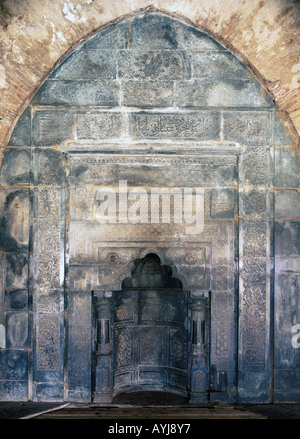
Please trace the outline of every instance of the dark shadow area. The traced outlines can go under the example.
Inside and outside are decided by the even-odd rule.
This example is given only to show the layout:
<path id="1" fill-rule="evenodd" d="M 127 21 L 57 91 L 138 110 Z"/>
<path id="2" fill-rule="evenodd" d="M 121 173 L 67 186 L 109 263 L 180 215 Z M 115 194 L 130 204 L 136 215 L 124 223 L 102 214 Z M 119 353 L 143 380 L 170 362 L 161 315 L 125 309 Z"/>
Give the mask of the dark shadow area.
<path id="1" fill-rule="evenodd" d="M 218 404 L 218 403 L 199 406 L 186 404 L 185 398 L 178 398 L 174 404 L 176 396 L 161 392 L 133 392 L 130 394 L 120 394 L 114 399 L 115 406 L 109 406 L 78 404 L 73 405 L 62 403 L 23 402 L 0 402 L 0 419 L 20 419 L 24 418 L 49 419 L 112 419 L 116 420 L 121 419 L 184 419 L 196 420 L 211 419 L 269 419 L 300 419 L 300 404 L 291 403 L 275 404 L 262 404 L 244 405 Z M 123 404 L 129 407 L 117 407 Z"/>
<path id="2" fill-rule="evenodd" d="M 124 280 L 122 284 L 122 289 L 143 288 L 163 288 L 182 289 L 182 284 L 180 280 L 172 277 L 172 269 L 167 265 L 162 265 L 159 257 L 155 254 L 147 254 L 143 259 L 139 259 L 134 262 L 134 266 L 132 272 L 132 276 Z"/>
<path id="3" fill-rule="evenodd" d="M 160 391 L 135 391 L 131 392 L 121 393 L 115 396 L 113 400 L 113 404 L 127 404 L 140 406 L 141 405 L 153 405 L 157 406 L 162 405 L 172 405 L 176 406 L 188 404 L 188 401 L 186 397 L 172 393 Z"/>
<path id="4" fill-rule="evenodd" d="M 269 419 L 300 419 L 300 404 L 290 403 L 283 403 L 281 404 L 267 404 L 245 405 L 244 404 L 243 409 L 250 412 L 265 416 Z"/>
<path id="5" fill-rule="evenodd" d="M 0 419 L 22 419 L 20 418 L 35 416 L 40 413 L 44 413 L 65 406 L 65 403 L 53 402 L 17 402 L 14 401 L 10 402 L 0 402 Z"/>

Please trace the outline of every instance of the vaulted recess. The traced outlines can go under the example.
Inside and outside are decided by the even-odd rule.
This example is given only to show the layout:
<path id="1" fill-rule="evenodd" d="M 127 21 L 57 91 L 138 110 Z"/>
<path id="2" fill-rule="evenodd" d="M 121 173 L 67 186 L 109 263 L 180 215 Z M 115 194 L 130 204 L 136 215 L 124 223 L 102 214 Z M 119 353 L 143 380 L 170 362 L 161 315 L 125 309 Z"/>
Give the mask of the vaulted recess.
<path id="1" fill-rule="evenodd" d="M 143 402 L 204 404 L 209 402 L 254 403 L 300 401 L 300 361 L 293 331 L 299 320 L 299 278 L 300 238 L 299 169 L 294 148 L 280 121 L 278 109 L 262 86 L 236 56 L 209 36 L 181 20 L 151 12 L 127 18 L 107 27 L 74 51 L 50 74 L 33 97 L 16 126 L 4 155 L 0 176 L 0 345 L 0 400 L 63 401 L 106 404 Z"/>

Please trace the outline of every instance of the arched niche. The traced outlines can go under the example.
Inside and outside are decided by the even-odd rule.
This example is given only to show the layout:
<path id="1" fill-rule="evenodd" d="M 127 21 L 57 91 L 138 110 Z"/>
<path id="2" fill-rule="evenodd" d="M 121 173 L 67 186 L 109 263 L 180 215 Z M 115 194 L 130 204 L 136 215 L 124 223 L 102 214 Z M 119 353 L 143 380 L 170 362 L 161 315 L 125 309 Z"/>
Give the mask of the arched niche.
<path id="1" fill-rule="evenodd" d="M 166 265 L 161 265 L 160 259 L 157 255 L 153 253 L 149 253 L 142 259 L 135 261 L 134 266 L 131 277 L 125 279 L 122 283 L 122 289 L 149 288 L 182 289 L 182 284 L 180 280 L 173 277 L 171 267 Z"/>
<path id="2" fill-rule="evenodd" d="M 0 253 L 1 268 L 6 272 L 1 299 L 2 309 L 0 322 L 10 343 L 0 354 L 8 372 L 3 379 L 7 390 L 18 384 L 17 399 L 88 401 L 92 400 L 91 354 L 91 291 L 111 292 L 141 253 L 150 248 L 173 263 L 182 279 L 188 279 L 189 290 L 197 294 L 212 291 L 211 314 L 212 339 L 210 365 L 216 376 L 227 376 L 223 382 L 214 382 L 210 390 L 211 400 L 269 402 L 271 394 L 282 397 L 282 379 L 298 372 L 295 351 L 288 352 L 292 367 L 282 372 L 285 354 L 279 344 L 274 345 L 271 333 L 288 342 L 290 331 L 288 322 L 282 331 L 277 325 L 280 317 L 289 322 L 294 312 L 286 302 L 285 293 L 289 280 L 296 282 L 299 247 L 294 239 L 299 233 L 299 170 L 294 149 L 279 120 L 279 111 L 272 100 L 246 67 L 228 50 L 206 34 L 181 21 L 159 13 L 145 13 L 108 27 L 71 53 L 48 77 L 34 96 L 17 124 L 3 159 L 0 178 L 2 207 Z M 184 189 L 198 189 L 203 209 L 197 212 L 197 228 L 191 233 L 187 212 L 183 211 L 182 221 L 175 221 L 170 200 L 170 220 L 164 222 L 158 215 L 151 223 L 151 213 L 162 214 L 162 206 L 152 212 L 143 205 L 134 205 L 136 194 L 142 194 L 149 205 L 152 188 L 165 190 L 164 195 L 174 196 L 166 190 L 175 189 L 184 197 Z M 117 203 L 103 221 L 101 191 L 106 188 L 115 195 L 116 204 L 125 193 L 127 210 Z M 24 323 L 24 312 L 28 314 L 29 338 L 19 346 L 17 337 L 10 336 L 18 319 Z M 15 290 L 21 298 L 20 310 L 16 309 L 12 298 Z M 18 371 L 12 367 L 11 356 L 14 352 L 18 361 Z M 14 263 L 21 256 L 23 263 L 22 271 L 16 269 Z M 200 370 L 198 382 L 203 386 L 203 374 Z M 271 365 L 275 357 L 276 380 Z M 293 290 L 294 300 L 298 297 L 297 285 Z M 16 317 L 8 319 L 8 313 L 16 313 Z M 17 198 L 23 202 L 9 203 Z"/>

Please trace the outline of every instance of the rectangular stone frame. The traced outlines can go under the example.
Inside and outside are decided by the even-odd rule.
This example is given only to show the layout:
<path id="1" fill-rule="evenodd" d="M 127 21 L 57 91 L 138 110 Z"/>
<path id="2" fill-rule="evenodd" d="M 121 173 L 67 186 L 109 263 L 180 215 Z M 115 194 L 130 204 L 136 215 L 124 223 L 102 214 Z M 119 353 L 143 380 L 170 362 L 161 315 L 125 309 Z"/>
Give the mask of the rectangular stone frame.
<path id="1" fill-rule="evenodd" d="M 236 154 L 239 158 L 239 196 L 238 200 L 239 212 L 239 276 L 239 311 L 238 315 L 240 339 L 238 348 L 239 392 L 239 402 L 257 400 L 257 392 L 262 403 L 270 400 L 271 376 L 270 367 L 272 346 L 270 332 L 270 319 L 267 310 L 271 308 L 272 287 L 271 283 L 272 265 L 272 255 L 270 246 L 273 223 L 272 213 L 266 215 L 267 211 L 272 212 L 273 194 L 268 190 L 271 185 L 271 181 L 261 186 L 260 191 L 246 191 L 245 186 L 246 175 L 251 173 L 246 155 L 254 155 L 254 149 L 264 148 L 265 163 L 271 168 L 269 147 L 263 146 L 224 149 L 210 147 L 206 149 L 202 146 L 202 154 Z M 65 194 L 65 185 L 51 184 L 34 186 L 34 227 L 36 231 L 32 261 L 32 270 L 34 281 L 33 305 L 34 323 L 37 339 L 33 347 L 33 357 L 35 361 L 33 369 L 33 386 L 31 394 L 35 400 L 43 399 L 49 392 L 54 400 L 68 399 L 67 381 L 69 377 L 64 358 L 65 349 L 69 350 L 70 340 L 65 339 L 64 326 L 69 321 L 64 319 L 64 306 L 69 307 L 66 292 L 71 290 L 65 285 L 64 274 L 69 274 L 69 254 L 68 223 L 69 219 L 68 190 Z M 220 315 L 219 326 L 227 319 L 221 315 L 223 297 L 217 293 L 212 299 L 212 308 Z M 48 203 L 49 213 L 48 218 L 40 218 L 38 212 L 39 203 Z M 89 385 L 84 378 L 86 392 L 83 400 L 89 400 Z M 228 300 L 236 310 L 237 297 Z M 211 392 L 211 398 L 221 399 L 223 395 Z M 236 384 L 237 378 L 234 374 L 229 380 Z M 232 370 L 238 358 L 233 355 Z M 64 168 L 69 179 L 69 164 Z M 230 400 L 237 400 L 233 390 Z M 218 348 L 217 352 L 222 356 L 225 352 Z M 253 210 L 253 204 L 264 208 L 258 207 L 258 211 Z M 222 342 L 217 338 L 216 345 L 221 346 Z M 238 338 L 236 330 L 232 338 Z M 76 294 L 82 293 L 81 287 Z M 47 342 L 50 336 L 51 346 Z M 235 281 L 234 290 L 238 289 Z M 252 209 L 253 214 L 247 216 Z M 73 356 L 69 353 L 69 360 Z"/>
<path id="2" fill-rule="evenodd" d="M 68 273 L 66 285 L 68 290 L 78 294 L 85 289 L 87 296 L 92 289 L 96 294 L 100 294 L 102 290 L 120 289 L 120 284 L 113 284 L 109 272 L 111 268 L 102 259 L 98 260 L 96 255 L 106 252 L 106 254 L 124 251 L 128 260 L 133 261 L 139 255 L 141 250 L 147 247 L 161 249 L 171 260 L 175 253 L 179 257 L 183 264 L 187 265 L 180 253 L 188 251 L 192 252 L 197 250 L 204 253 L 212 253 L 211 244 L 207 243 L 203 245 L 200 241 L 182 243 L 180 248 L 165 239 L 159 242 L 150 241 L 145 243 L 137 241 L 121 242 L 109 242 L 98 235 L 98 239 L 88 246 L 94 258 L 92 264 L 86 261 L 76 266 L 72 265 L 72 254 L 67 255 L 66 260 L 71 261 L 66 271 Z M 236 276 L 233 274 L 238 264 L 236 263 L 232 265 L 232 271 L 227 272 L 230 278 L 230 288 L 223 280 L 222 287 L 218 287 L 217 282 L 212 285 L 214 290 L 212 304 L 218 310 L 216 314 L 217 318 L 213 318 L 214 329 L 212 333 L 217 341 L 213 341 L 212 358 L 215 370 L 225 375 L 228 383 L 229 393 L 226 392 L 228 386 L 223 386 L 221 392 L 214 379 L 206 385 L 210 388 L 210 399 L 218 401 L 223 400 L 236 401 L 236 389 L 234 384 L 236 380 L 236 338 L 237 330 L 235 319 L 237 312 L 237 295 L 235 291 L 237 284 Z M 73 151 L 68 154 L 69 159 L 76 159 L 91 157 L 102 157 L 103 164 L 128 161 L 134 164 L 135 158 L 139 163 L 142 159 L 137 155 L 115 155 L 99 153 L 82 155 L 80 151 Z M 204 150 L 202 154 L 175 156 L 176 161 L 208 161 L 212 165 L 215 160 L 213 155 L 208 159 L 208 153 Z M 218 149 L 213 152 L 220 158 L 220 154 L 225 158 L 229 156 L 234 157 L 230 163 L 237 163 L 237 151 L 232 156 L 232 150 L 225 152 Z M 238 248 L 237 241 L 237 232 L 235 222 L 233 221 L 232 239 L 236 244 L 231 243 L 235 249 L 232 260 L 236 260 Z M 78 187 L 77 191 L 81 192 L 81 201 L 90 207 L 91 197 L 83 188 Z M 220 313 L 224 299 L 227 305 L 231 323 L 230 329 L 228 329 L 228 315 L 223 318 Z M 222 218 L 222 209 L 229 209 L 226 203 L 218 209 L 216 204 L 211 213 L 217 218 Z M 148 159 L 165 162 L 169 160 L 165 154 L 152 156 L 147 154 Z M 72 243 L 73 235 L 72 227 L 67 226 L 69 233 L 68 242 L 68 249 L 71 253 L 74 247 Z M 107 277 L 107 283 L 103 284 L 106 276 L 102 276 L 100 283 L 90 280 L 98 278 L 99 263 Z M 199 290 L 199 279 L 194 285 L 190 285 L 191 290 Z M 214 275 L 217 280 L 217 267 L 210 267 L 209 269 Z M 221 342 L 219 334 L 225 330 L 226 335 Z M 202 286 L 203 292 L 210 288 L 205 282 Z M 72 170 L 69 161 L 67 167 L 70 176 Z M 214 235 L 215 227 L 211 224 L 211 235 Z M 214 200 L 216 195 L 212 189 L 210 195 Z M 232 292 L 222 293 L 222 288 L 228 289 Z M 220 343 L 226 343 L 227 347 L 219 348 Z M 73 213 L 74 211 L 71 201 L 68 206 Z M 112 370 L 109 374 L 105 365 L 106 376 L 111 376 Z M 81 236 L 80 232 L 76 231 L 74 236 Z M 200 263 L 199 269 L 205 269 L 205 261 L 203 267 Z M 85 217 L 83 210 L 78 216 Z M 124 279 L 126 271 L 119 277 Z M 101 401 L 101 396 L 97 394 L 97 400 Z M 69 337 L 69 350 L 72 343 Z M 218 330 L 215 328 L 218 318 Z M 67 215 L 71 222 L 72 215 Z M 226 276 L 227 271 L 221 273 Z M 212 214 L 206 211 L 206 215 Z"/>

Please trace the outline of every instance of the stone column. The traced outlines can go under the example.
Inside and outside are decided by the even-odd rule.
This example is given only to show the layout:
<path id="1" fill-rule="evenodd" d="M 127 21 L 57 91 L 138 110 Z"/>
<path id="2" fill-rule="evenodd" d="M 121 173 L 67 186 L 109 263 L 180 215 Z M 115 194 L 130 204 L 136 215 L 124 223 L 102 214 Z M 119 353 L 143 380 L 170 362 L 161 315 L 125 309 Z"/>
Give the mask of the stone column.
<path id="1" fill-rule="evenodd" d="M 190 403 L 203 403 L 208 402 L 209 376 L 209 354 L 210 332 L 210 293 L 206 292 L 199 292 L 193 291 L 190 295 L 189 310 L 190 308 L 190 332 L 189 367 Z"/>
<path id="2" fill-rule="evenodd" d="M 64 188 L 64 169 L 62 155 L 54 149 L 34 148 L 32 165 L 33 173 L 33 191 L 34 215 L 33 224 L 34 234 L 33 251 L 31 267 L 31 282 L 33 293 L 34 334 L 33 355 L 33 400 L 54 400 L 59 401 L 63 400 L 64 330 Z"/>
<path id="3" fill-rule="evenodd" d="M 95 342 L 94 350 L 95 384 L 93 398 L 93 402 L 106 403 L 112 402 L 113 380 L 113 339 L 113 293 L 109 292 L 98 292 L 95 292 L 94 300 L 95 322 L 94 328 L 95 334 L 94 338 Z"/>
<path id="4" fill-rule="evenodd" d="M 68 337 L 67 371 L 66 371 L 68 387 L 66 400 L 77 402 L 91 402 L 91 385 L 92 379 L 91 370 L 92 366 L 91 361 L 92 342 L 91 338 L 92 334 L 92 296 L 91 292 L 85 291 L 67 291 L 68 301 Z"/>
<path id="5" fill-rule="evenodd" d="M 239 142 L 241 152 L 239 160 L 239 335 L 238 358 L 238 402 L 261 403 L 270 401 L 271 379 L 271 341 L 270 336 L 272 255 L 271 250 L 273 221 L 272 180 L 273 176 L 270 159 L 270 147 L 272 139 L 272 124 L 273 116 L 272 112 L 247 112 L 241 113 L 237 111 L 232 114 L 224 114 L 224 128 L 225 136 Z"/>

